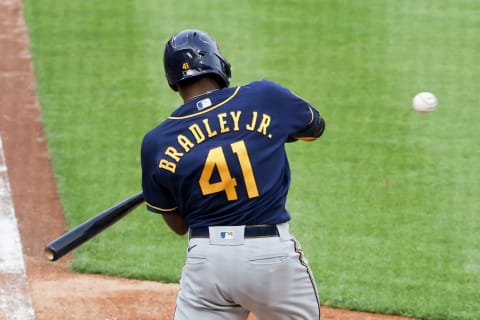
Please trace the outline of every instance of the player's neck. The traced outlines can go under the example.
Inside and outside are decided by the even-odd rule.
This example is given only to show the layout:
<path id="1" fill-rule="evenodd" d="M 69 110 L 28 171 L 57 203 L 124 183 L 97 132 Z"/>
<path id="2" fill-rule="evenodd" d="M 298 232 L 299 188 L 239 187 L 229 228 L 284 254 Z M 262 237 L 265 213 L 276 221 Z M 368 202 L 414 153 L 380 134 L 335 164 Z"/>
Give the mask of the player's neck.
<path id="1" fill-rule="evenodd" d="M 196 81 L 183 86 L 181 85 L 178 86 L 178 91 L 184 102 L 186 102 L 195 98 L 206 94 L 221 88 L 217 81 L 215 79 L 208 77 L 203 77 Z"/>

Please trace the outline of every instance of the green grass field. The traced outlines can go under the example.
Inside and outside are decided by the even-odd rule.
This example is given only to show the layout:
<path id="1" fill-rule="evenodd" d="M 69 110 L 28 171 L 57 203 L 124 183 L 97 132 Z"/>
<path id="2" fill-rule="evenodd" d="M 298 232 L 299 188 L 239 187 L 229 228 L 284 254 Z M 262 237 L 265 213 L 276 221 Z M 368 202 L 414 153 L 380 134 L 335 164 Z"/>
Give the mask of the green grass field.
<path id="1" fill-rule="evenodd" d="M 175 32 L 188 28 L 205 29 L 219 41 L 223 54 L 232 62 L 233 86 L 262 78 L 273 80 L 289 87 L 318 107 L 328 123 L 325 135 L 315 144 L 298 143 L 288 145 L 293 181 L 287 204 L 293 218 L 291 224 L 294 233 L 302 243 L 316 276 L 323 305 L 433 319 L 480 319 L 480 128 L 479 94 L 480 72 L 480 3 L 476 0 L 364 0 L 256 1 L 231 1 L 209 0 L 194 2 L 134 0 L 79 1 L 25 0 L 24 5 L 44 122 L 60 194 L 70 228 L 140 190 L 140 143 L 146 132 L 168 116 L 182 100 L 169 89 L 164 78 L 162 55 L 165 41 Z M 142 207 L 75 251 L 73 268 L 80 272 L 101 273 L 170 282 L 178 281 L 185 254 L 186 238 L 176 236 L 165 226 L 161 217 L 148 212 Z M 416 113 L 411 106 L 412 97 L 419 91 L 433 91 L 439 99 L 439 109 L 428 115 Z"/>

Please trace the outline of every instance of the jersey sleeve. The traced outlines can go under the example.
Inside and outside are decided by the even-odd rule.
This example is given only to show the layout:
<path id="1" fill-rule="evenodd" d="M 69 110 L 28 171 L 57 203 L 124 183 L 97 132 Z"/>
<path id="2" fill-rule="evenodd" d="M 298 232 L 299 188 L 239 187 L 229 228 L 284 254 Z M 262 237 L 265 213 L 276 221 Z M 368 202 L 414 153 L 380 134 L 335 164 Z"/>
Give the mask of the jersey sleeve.
<path id="1" fill-rule="evenodd" d="M 158 162 L 153 143 L 149 134 L 144 137 L 141 148 L 142 181 L 142 186 L 145 202 L 148 210 L 155 213 L 165 214 L 177 212 L 177 206 L 167 186 L 163 183 L 158 175 Z"/>
<path id="2" fill-rule="evenodd" d="M 319 112 L 314 108 L 310 106 L 310 110 L 312 114 L 312 119 L 308 125 L 303 129 L 290 135 L 287 140 L 295 141 L 298 140 L 309 141 L 313 141 L 322 135 L 325 129 L 325 122 Z"/>
<path id="3" fill-rule="evenodd" d="M 282 123 L 282 129 L 286 137 L 286 142 L 291 142 L 299 140 L 312 141 L 316 139 L 322 135 L 325 128 L 325 122 L 318 110 L 302 98 L 295 94 L 287 88 L 272 82 L 263 80 L 262 83 L 267 88 L 265 98 L 268 99 L 273 107 L 271 112 L 275 112 Z"/>

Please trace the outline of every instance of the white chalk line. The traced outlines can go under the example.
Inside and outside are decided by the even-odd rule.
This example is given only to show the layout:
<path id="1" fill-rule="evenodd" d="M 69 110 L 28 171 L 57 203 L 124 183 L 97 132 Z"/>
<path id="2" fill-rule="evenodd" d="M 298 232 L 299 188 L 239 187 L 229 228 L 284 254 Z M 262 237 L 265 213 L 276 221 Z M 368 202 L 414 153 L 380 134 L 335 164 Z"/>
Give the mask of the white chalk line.
<path id="1" fill-rule="evenodd" d="M 25 263 L 23 257 L 23 251 L 12 199 L 7 167 L 3 147 L 3 143 L 0 136 L 0 274 L 2 286 L 0 288 L 0 319 L 3 313 L 4 320 L 30 320 L 35 318 L 34 311 L 29 291 L 28 280 L 25 271 Z"/>

